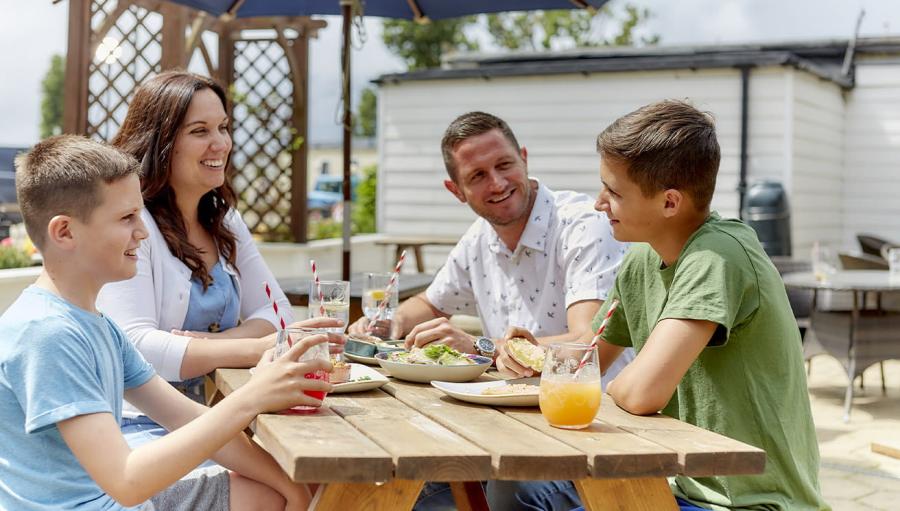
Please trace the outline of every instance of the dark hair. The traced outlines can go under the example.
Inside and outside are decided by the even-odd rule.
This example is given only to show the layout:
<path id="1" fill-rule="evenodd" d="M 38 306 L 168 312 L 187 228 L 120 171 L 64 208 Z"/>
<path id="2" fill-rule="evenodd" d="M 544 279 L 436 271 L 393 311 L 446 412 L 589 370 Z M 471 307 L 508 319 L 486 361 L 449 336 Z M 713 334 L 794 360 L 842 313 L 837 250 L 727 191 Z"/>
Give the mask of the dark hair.
<path id="1" fill-rule="evenodd" d="M 140 175 L 140 167 L 135 159 L 105 144 L 76 135 L 61 135 L 48 138 L 35 145 L 29 152 L 18 155 L 15 159 L 15 178 L 17 198 L 28 235 L 39 249 L 44 247 L 47 227 L 51 218 L 57 215 L 67 215 L 86 222 L 93 212 L 102 202 L 100 182 L 111 183 L 131 175 Z"/>
<path id="2" fill-rule="evenodd" d="M 685 101 L 663 100 L 640 108 L 616 120 L 597 137 L 597 150 L 602 156 L 625 164 L 629 177 L 640 186 L 642 193 L 646 196 L 668 189 L 678 189 L 690 194 L 699 210 L 705 210 L 710 204 L 715 187 L 720 158 L 720 148 L 717 140 L 713 118 L 709 113 L 701 112 Z"/>
<path id="3" fill-rule="evenodd" d="M 227 112 L 227 101 L 224 89 L 212 79 L 184 71 L 176 70 L 162 73 L 140 85 L 136 90 L 123 123 L 112 143 L 141 161 L 143 171 L 142 190 L 145 206 L 154 218 L 170 251 L 192 271 L 192 277 L 200 279 L 206 287 L 212 280 L 201 256 L 203 252 L 188 241 L 186 225 L 175 200 L 175 194 L 170 184 L 171 163 L 175 142 L 189 106 L 196 92 L 206 89 L 211 90 L 218 96 Z M 201 225 L 212 237 L 218 249 L 232 266 L 236 267 L 236 237 L 224 223 L 225 216 L 236 203 L 236 197 L 227 177 L 223 185 L 205 194 L 199 201 L 198 218 Z M 225 168 L 230 168 L 230 155 Z"/>
<path id="4" fill-rule="evenodd" d="M 491 114 L 477 111 L 464 114 L 456 118 L 447 128 L 442 139 L 441 146 L 442 155 L 446 169 L 450 178 L 456 183 L 457 171 L 452 152 L 460 143 L 469 138 L 483 134 L 495 129 L 499 130 L 514 147 L 517 153 L 521 152 L 520 147 L 514 134 L 505 121 Z"/>

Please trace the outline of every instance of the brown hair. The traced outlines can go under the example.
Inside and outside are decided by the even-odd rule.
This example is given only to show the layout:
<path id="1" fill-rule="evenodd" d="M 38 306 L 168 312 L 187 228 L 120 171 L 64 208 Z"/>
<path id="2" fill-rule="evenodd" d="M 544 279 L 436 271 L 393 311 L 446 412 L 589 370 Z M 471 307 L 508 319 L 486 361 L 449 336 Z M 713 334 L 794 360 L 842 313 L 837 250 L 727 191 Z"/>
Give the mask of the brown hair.
<path id="1" fill-rule="evenodd" d="M 145 82 L 136 89 L 123 124 L 111 143 L 140 160 L 143 169 L 142 190 L 145 206 L 154 218 L 170 251 L 192 271 L 192 277 L 200 279 L 206 287 L 212 280 L 202 258 L 202 251 L 188 241 L 186 225 L 175 200 L 175 194 L 170 184 L 171 163 L 175 142 L 194 93 L 208 88 L 218 96 L 227 112 L 227 101 L 224 89 L 210 78 L 179 70 L 165 72 Z M 236 197 L 227 177 L 223 185 L 207 193 L 199 200 L 198 215 L 200 224 L 212 236 L 217 247 L 232 267 L 236 267 L 236 237 L 224 223 L 225 216 L 236 203 Z M 225 168 L 230 167 L 230 156 Z"/>
<path id="2" fill-rule="evenodd" d="M 521 150 L 514 134 L 505 121 L 489 113 L 474 111 L 462 115 L 456 118 L 447 128 L 442 139 L 441 146 L 442 155 L 446 169 L 450 178 L 456 183 L 457 171 L 452 152 L 460 143 L 469 138 L 483 134 L 495 129 L 499 130 L 513 146 L 518 154 Z"/>
<path id="3" fill-rule="evenodd" d="M 687 102 L 675 100 L 664 100 L 640 108 L 616 120 L 597 137 L 597 150 L 602 156 L 625 164 L 630 178 L 640 186 L 642 193 L 646 196 L 668 189 L 678 189 L 690 194 L 699 210 L 705 210 L 710 204 L 715 187 L 720 158 L 720 148 L 717 140 L 713 118 L 709 113 L 699 111 Z"/>
<path id="4" fill-rule="evenodd" d="M 75 135 L 61 135 L 48 138 L 35 145 L 29 152 L 18 155 L 15 159 L 16 174 L 15 178 L 17 198 L 28 235 L 37 248 L 43 248 L 46 241 L 47 227 L 51 218 L 57 215 L 67 215 L 85 222 L 102 202 L 100 182 L 110 183 L 134 174 L 140 175 L 140 167 L 135 159 L 105 144 Z"/>

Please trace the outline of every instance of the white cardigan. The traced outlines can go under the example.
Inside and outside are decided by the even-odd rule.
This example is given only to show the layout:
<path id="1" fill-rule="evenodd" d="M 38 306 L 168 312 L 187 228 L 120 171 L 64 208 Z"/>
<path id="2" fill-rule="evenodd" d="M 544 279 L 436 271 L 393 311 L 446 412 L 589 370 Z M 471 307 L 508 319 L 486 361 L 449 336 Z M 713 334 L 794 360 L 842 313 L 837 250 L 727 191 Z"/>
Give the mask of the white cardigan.
<path id="1" fill-rule="evenodd" d="M 148 231 L 148 238 L 142 242 L 139 249 L 136 275 L 128 280 L 107 284 L 102 288 L 97 301 L 97 308 L 117 323 L 161 377 L 169 381 L 179 381 L 183 358 L 190 338 L 170 333 L 172 329 L 181 329 L 185 321 L 191 290 L 191 270 L 171 253 L 155 221 L 145 208 L 140 215 Z M 236 237 L 236 264 L 240 274 L 221 257 L 222 265 L 226 272 L 236 277 L 237 289 L 240 300 L 240 317 L 242 321 L 259 318 L 268 321 L 278 328 L 278 321 L 264 290 L 264 282 L 268 283 L 285 321 L 290 324 L 293 320 L 291 306 L 262 257 L 247 227 L 236 210 L 232 210 L 225 216 L 225 225 Z"/>

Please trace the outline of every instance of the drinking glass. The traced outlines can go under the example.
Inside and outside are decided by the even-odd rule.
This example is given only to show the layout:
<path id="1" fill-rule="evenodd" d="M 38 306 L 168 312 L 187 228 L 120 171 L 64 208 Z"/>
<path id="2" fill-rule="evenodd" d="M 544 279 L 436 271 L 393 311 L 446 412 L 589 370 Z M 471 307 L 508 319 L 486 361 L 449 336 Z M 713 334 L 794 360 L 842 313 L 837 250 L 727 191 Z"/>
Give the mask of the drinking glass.
<path id="1" fill-rule="evenodd" d="M 548 346 L 540 382 L 539 401 L 541 413 L 551 426 L 566 429 L 583 429 L 591 424 L 599 409 L 601 401 L 601 375 L 597 349 L 587 344 L 573 343 L 559 343 Z M 588 360 L 579 370 L 579 365 L 586 355 Z"/>
<path id="2" fill-rule="evenodd" d="M 379 307 L 385 296 L 392 273 L 386 272 L 384 273 L 366 273 L 363 290 L 362 305 L 364 314 L 368 321 L 372 322 L 378 314 Z M 372 330 L 372 334 L 384 339 L 390 338 L 391 323 L 394 313 L 399 303 L 398 293 L 392 292 L 387 303 Z M 396 290 L 399 285 L 399 280 L 395 282 L 394 289 Z"/>
<path id="3" fill-rule="evenodd" d="M 891 282 L 896 282 L 900 281 L 900 247 L 889 248 L 887 252 L 887 257 L 889 265 L 889 274 Z"/>
<path id="4" fill-rule="evenodd" d="M 834 251 L 828 246 L 815 241 L 812 250 L 811 257 L 812 269 L 816 280 L 820 282 L 828 282 L 837 272 L 840 267 L 839 261 Z"/>
<path id="5" fill-rule="evenodd" d="M 322 301 L 319 300 L 319 291 L 314 281 L 310 281 L 309 302 L 310 317 L 327 317 L 342 320 L 342 326 L 327 329 L 334 333 L 343 333 L 348 325 L 350 302 L 350 283 L 346 281 L 337 281 L 325 280 L 320 282 L 322 294 Z"/>
<path id="6" fill-rule="evenodd" d="M 309 336 L 321 334 L 328 335 L 330 329 L 320 328 L 290 327 L 277 333 L 275 349 L 275 358 L 280 357 L 286 353 L 289 347 Z M 311 347 L 299 357 L 299 361 L 322 360 L 326 361 L 330 360 L 330 343 L 324 342 Z M 299 405 L 280 413 L 287 414 L 306 414 L 317 410 L 319 406 Z M 330 375 L 327 371 L 318 370 L 304 375 L 305 379 L 315 379 L 330 382 Z M 311 397 L 324 401 L 326 395 L 326 391 L 308 391 L 304 390 L 303 393 Z"/>

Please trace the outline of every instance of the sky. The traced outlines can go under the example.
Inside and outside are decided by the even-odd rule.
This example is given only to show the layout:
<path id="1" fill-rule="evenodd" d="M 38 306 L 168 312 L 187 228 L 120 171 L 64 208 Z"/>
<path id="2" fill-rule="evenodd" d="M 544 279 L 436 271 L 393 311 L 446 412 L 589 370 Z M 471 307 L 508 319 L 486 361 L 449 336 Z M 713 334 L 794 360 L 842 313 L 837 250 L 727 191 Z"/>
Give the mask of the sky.
<path id="1" fill-rule="evenodd" d="M 862 36 L 900 36 L 900 0 L 678 0 L 611 0 L 611 6 L 620 9 L 627 2 L 649 9 L 654 15 L 646 24 L 647 32 L 661 35 L 661 45 L 709 44 L 820 39 L 825 38 L 848 38 L 853 32 L 858 13 L 862 8 L 866 12 L 861 29 Z M 64 54 L 66 50 L 67 12 L 68 6 L 66 0 L 54 5 L 51 0 L 0 0 L 0 66 L 4 78 L 0 79 L 0 146 L 28 146 L 37 141 L 40 110 L 40 84 L 54 53 Z M 324 17 L 329 24 L 310 45 L 310 142 L 337 142 L 340 138 L 338 94 L 339 90 L 340 18 Z M 366 19 L 366 39 L 354 53 L 352 81 L 355 95 L 371 80 L 383 74 L 404 71 L 405 65 L 385 48 L 381 41 L 381 24 L 377 18 Z"/>

